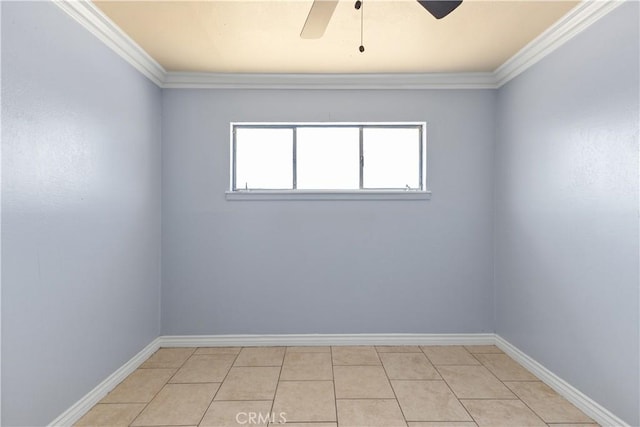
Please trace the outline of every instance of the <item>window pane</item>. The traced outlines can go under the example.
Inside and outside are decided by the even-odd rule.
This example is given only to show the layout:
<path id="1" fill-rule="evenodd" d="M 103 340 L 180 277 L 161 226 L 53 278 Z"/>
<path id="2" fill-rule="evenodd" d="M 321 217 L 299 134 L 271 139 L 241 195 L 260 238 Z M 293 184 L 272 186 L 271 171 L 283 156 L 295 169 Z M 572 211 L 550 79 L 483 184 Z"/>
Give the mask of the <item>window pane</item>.
<path id="1" fill-rule="evenodd" d="M 293 177 L 293 129 L 236 128 L 236 189 L 292 189 Z"/>
<path id="2" fill-rule="evenodd" d="M 363 181 L 364 188 L 377 188 L 384 189 L 393 188 L 397 189 L 409 187 L 413 189 L 420 189 L 419 167 L 420 161 L 420 134 L 418 129 L 414 128 L 395 129 L 385 128 L 363 128 L 363 154 L 364 158 Z"/>
<path id="3" fill-rule="evenodd" d="M 297 189 L 359 189 L 359 128 L 314 128 L 302 127 L 297 129 Z"/>

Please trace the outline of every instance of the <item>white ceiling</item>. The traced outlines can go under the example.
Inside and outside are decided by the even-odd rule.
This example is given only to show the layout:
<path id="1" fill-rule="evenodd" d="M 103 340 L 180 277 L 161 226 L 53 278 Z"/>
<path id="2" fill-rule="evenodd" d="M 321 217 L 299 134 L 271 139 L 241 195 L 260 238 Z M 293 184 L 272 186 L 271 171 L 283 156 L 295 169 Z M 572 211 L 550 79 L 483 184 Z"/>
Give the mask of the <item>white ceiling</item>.
<path id="1" fill-rule="evenodd" d="M 443 20 L 436 20 L 414 0 L 398 0 L 392 1 L 364 0 L 364 54 L 357 51 L 360 44 L 360 16 L 350 0 L 340 0 L 323 38 L 315 40 L 301 39 L 299 35 L 311 5 L 312 0 L 220 1 L 117 1 L 93 2 L 113 21 L 168 71 L 212 72 L 217 73 L 418 73 L 441 72 L 490 72 L 496 69 L 528 43 L 577 5 L 578 1 L 527 1 L 465 0 L 461 6 Z"/>

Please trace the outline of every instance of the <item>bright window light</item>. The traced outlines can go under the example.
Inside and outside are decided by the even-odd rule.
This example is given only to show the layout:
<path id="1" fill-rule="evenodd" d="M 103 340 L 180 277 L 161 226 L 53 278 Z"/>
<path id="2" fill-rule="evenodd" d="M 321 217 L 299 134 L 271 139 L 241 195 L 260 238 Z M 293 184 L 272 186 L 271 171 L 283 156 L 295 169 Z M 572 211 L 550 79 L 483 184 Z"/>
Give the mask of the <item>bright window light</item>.
<path id="1" fill-rule="evenodd" d="M 420 149 L 421 145 L 419 129 L 383 128 L 364 128 L 363 133 L 363 156 L 364 160 L 363 175 L 363 187 L 369 189 L 420 189 Z"/>
<path id="2" fill-rule="evenodd" d="M 425 123 L 319 123 L 315 124 L 297 123 L 233 123 L 232 128 L 231 193 L 259 194 L 279 195 L 315 195 L 320 193 L 339 194 L 342 199 L 356 193 L 363 197 L 374 194 L 392 194 L 398 198 L 413 197 L 400 195 L 408 192 L 428 194 L 425 180 L 426 168 Z"/>
<path id="3" fill-rule="evenodd" d="M 293 145 L 293 130 L 276 128 L 240 128 L 236 130 L 235 153 L 235 184 L 237 189 L 292 189 L 293 169 L 292 161 Z"/>
<path id="4" fill-rule="evenodd" d="M 359 128 L 304 127 L 297 129 L 297 189 L 317 190 L 330 189 L 355 190 L 359 189 Z"/>

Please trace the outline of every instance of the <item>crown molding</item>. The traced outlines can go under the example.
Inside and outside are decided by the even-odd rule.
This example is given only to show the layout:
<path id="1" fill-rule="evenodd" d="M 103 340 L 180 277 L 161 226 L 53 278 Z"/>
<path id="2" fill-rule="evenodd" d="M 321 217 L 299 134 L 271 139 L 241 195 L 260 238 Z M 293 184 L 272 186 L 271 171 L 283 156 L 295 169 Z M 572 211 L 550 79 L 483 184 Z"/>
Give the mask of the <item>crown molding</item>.
<path id="1" fill-rule="evenodd" d="M 500 87 L 520 74 L 607 14 L 625 2 L 624 0 L 584 0 L 554 24 L 525 46 L 512 57 L 494 71 L 496 87 Z"/>
<path id="2" fill-rule="evenodd" d="M 486 89 L 495 87 L 495 80 L 492 73 L 432 73 L 410 74 L 243 74 L 168 72 L 163 87 L 168 88 L 251 89 Z"/>
<path id="3" fill-rule="evenodd" d="M 442 89 L 496 89 L 507 83 L 579 33 L 626 1 L 624 0 L 584 0 L 543 33 L 528 44 L 493 72 L 463 73 L 416 73 L 364 74 L 284 74 L 168 72 L 89 0 L 51 0 L 144 75 L 161 88 L 221 89 Z"/>
<path id="4" fill-rule="evenodd" d="M 167 71 L 156 61 L 90 1 L 82 0 L 51 0 L 106 45 L 145 76 L 161 88 Z"/>

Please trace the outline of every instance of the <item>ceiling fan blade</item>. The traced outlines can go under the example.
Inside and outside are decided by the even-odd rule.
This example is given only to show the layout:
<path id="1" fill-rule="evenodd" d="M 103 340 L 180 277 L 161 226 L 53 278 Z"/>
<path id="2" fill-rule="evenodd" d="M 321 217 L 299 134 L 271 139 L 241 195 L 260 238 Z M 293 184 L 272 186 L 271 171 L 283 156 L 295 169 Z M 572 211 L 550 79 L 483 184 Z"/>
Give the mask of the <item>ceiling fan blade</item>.
<path id="1" fill-rule="evenodd" d="M 453 1 L 445 0 L 418 0 L 418 3 L 422 6 L 437 19 L 441 19 L 449 14 L 459 6 L 462 2 L 462 0 Z"/>
<path id="2" fill-rule="evenodd" d="M 314 0 L 303 28 L 300 34 L 300 37 L 306 39 L 316 39 L 322 37 L 327 27 L 333 13 L 338 3 L 338 0 Z"/>

